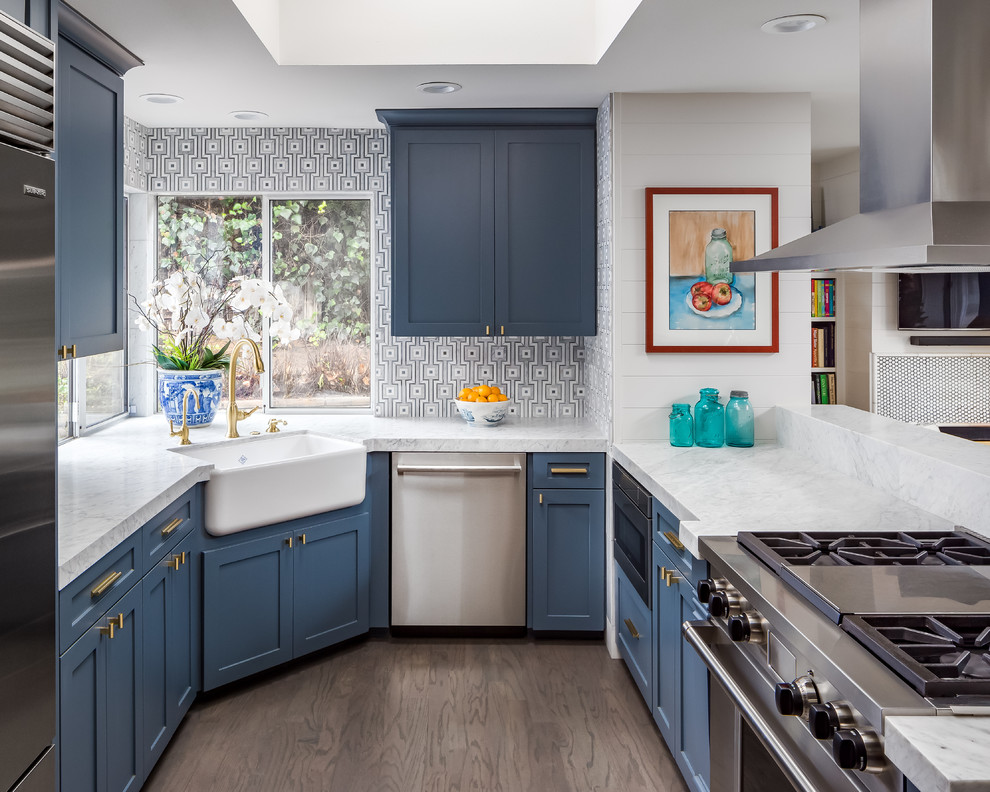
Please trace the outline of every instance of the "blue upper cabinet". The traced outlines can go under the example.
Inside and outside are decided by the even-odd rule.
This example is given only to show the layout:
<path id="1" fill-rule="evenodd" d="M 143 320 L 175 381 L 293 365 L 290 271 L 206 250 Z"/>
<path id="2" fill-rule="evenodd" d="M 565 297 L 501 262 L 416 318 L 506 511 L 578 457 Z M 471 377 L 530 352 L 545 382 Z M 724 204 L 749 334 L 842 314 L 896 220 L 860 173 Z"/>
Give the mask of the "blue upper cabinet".
<path id="1" fill-rule="evenodd" d="M 392 333 L 398 336 L 595 335 L 595 243 L 596 228 L 595 163 L 595 109 L 558 109 L 554 110 L 388 110 L 377 113 L 392 131 Z"/>
<path id="2" fill-rule="evenodd" d="M 58 358 L 79 357 L 122 349 L 126 329 L 123 268 L 124 217 L 123 208 L 123 72 L 140 61 L 66 5 L 58 5 L 56 151 L 56 279 L 58 295 L 57 348 Z"/>

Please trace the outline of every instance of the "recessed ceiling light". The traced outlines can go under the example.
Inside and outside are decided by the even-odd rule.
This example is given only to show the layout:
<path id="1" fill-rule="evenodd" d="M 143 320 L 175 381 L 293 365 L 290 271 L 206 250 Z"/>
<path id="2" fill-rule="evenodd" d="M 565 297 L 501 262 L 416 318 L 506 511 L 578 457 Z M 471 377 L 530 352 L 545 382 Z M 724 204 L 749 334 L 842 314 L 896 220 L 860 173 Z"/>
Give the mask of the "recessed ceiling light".
<path id="1" fill-rule="evenodd" d="M 183 100 L 182 96 L 164 93 L 148 93 L 140 95 L 140 99 L 153 104 L 160 104 L 164 105 L 181 103 Z"/>
<path id="2" fill-rule="evenodd" d="M 454 82 L 439 81 L 433 82 L 426 82 L 417 86 L 417 90 L 423 93 L 432 94 L 445 94 L 455 92 L 462 89 L 462 85 Z"/>
<path id="3" fill-rule="evenodd" d="M 794 14 L 773 19 L 764 23 L 761 27 L 762 32 L 777 34 L 784 34 L 804 32 L 826 24 L 827 20 L 824 16 L 813 14 Z"/>
<path id="4" fill-rule="evenodd" d="M 241 110 L 239 111 L 232 111 L 229 115 L 238 120 L 245 121 L 257 121 L 264 120 L 269 118 L 269 114 L 262 111 L 250 110 Z"/>

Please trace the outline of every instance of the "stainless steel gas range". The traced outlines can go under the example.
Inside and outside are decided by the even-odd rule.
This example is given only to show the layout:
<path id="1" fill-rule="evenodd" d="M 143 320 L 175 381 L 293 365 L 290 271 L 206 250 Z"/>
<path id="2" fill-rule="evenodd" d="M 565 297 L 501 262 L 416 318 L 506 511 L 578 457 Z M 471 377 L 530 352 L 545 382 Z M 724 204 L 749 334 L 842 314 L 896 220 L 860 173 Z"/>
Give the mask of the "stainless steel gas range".
<path id="1" fill-rule="evenodd" d="M 684 633 L 711 671 L 710 708 L 712 792 L 762 792 L 791 789 L 812 792 L 867 790 L 902 792 L 906 780 L 883 754 L 884 721 L 890 715 L 990 714 L 990 542 L 962 531 L 935 533 L 741 533 L 737 539 L 701 539 L 702 555 L 710 562 L 711 578 L 698 583 L 699 598 L 708 605 L 709 620 L 684 623 Z"/>

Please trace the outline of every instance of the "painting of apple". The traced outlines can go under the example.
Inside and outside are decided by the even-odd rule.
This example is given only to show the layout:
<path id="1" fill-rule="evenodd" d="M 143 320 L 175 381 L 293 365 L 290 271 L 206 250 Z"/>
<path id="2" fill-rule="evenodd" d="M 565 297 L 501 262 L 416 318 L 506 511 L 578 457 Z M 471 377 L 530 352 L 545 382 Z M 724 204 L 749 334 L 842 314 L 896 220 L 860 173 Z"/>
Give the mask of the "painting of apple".
<path id="1" fill-rule="evenodd" d="M 692 296 L 692 305 L 697 311 L 708 312 L 712 306 L 712 300 L 711 296 L 703 291 L 699 291 Z"/>
<path id="2" fill-rule="evenodd" d="M 711 296 L 713 302 L 718 305 L 726 305 L 732 300 L 733 294 L 732 288 L 727 282 L 720 282 L 713 285 Z"/>
<path id="3" fill-rule="evenodd" d="M 714 284 L 710 283 L 707 281 L 700 281 L 693 284 L 690 291 L 692 297 L 700 293 L 711 297 L 713 292 Z"/>

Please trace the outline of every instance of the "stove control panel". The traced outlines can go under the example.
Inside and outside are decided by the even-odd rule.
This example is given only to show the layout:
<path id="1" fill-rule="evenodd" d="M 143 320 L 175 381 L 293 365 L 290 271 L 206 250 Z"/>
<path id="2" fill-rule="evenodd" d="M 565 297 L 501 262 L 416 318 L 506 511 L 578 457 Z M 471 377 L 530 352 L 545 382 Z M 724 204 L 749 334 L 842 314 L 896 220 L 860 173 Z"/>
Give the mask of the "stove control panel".
<path id="1" fill-rule="evenodd" d="M 880 772 L 886 768 L 882 745 L 879 737 L 872 730 L 846 729 L 840 729 L 832 736 L 832 747 L 833 757 L 838 765 L 843 769 L 872 773 Z"/>
<path id="2" fill-rule="evenodd" d="M 703 604 L 708 604 L 712 595 L 718 591 L 724 590 L 729 587 L 727 583 L 724 579 L 718 578 L 708 578 L 700 580 L 697 584 L 697 593 L 699 601 Z"/>
<path id="3" fill-rule="evenodd" d="M 847 729 L 853 726 L 855 721 L 851 707 L 842 701 L 812 704 L 809 709 L 809 728 L 816 739 L 823 740 L 831 739 L 836 732 L 843 729 Z"/>
<path id="4" fill-rule="evenodd" d="M 789 683 L 778 683 L 775 688 L 775 703 L 779 714 L 787 716 L 807 716 L 811 705 L 821 703 L 818 691 L 813 679 L 809 676 L 801 676 Z"/>

